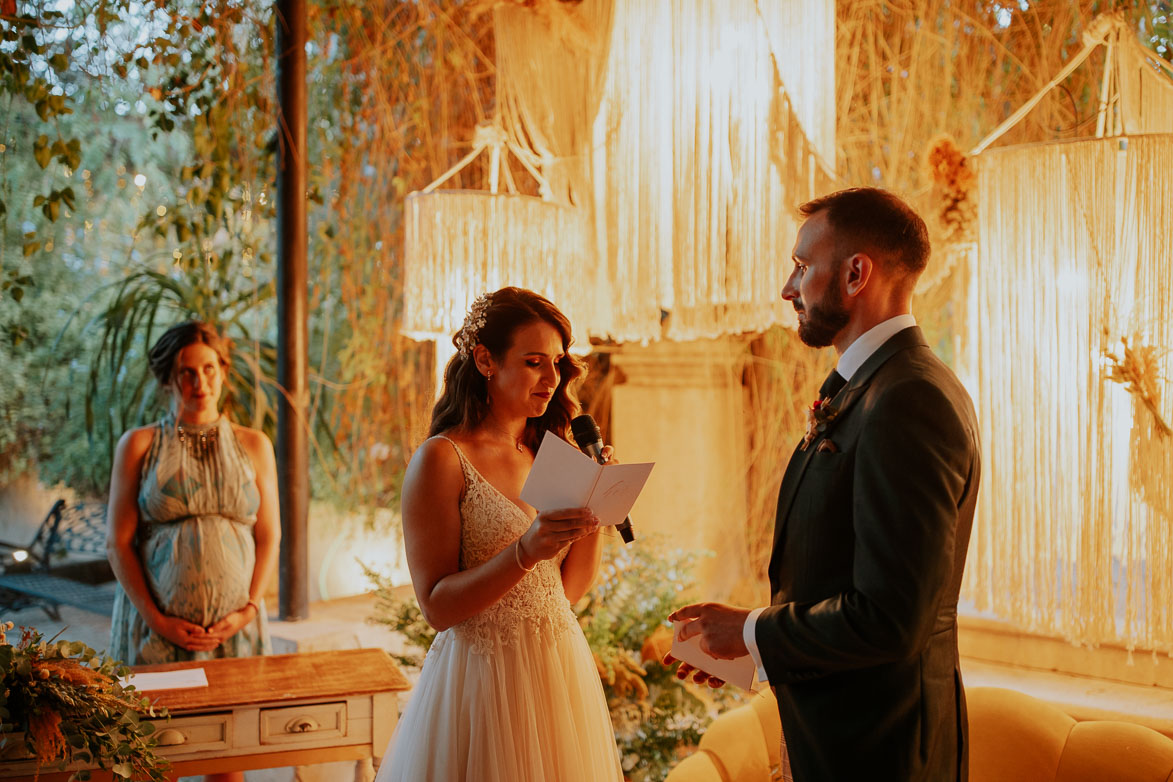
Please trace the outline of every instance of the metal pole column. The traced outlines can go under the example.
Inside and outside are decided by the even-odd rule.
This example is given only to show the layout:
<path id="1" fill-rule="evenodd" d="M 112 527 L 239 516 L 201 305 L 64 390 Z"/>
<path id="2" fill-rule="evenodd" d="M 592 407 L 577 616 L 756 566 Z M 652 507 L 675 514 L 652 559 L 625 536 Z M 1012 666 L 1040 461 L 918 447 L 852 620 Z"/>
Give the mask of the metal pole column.
<path id="1" fill-rule="evenodd" d="M 306 131 L 306 0 L 278 0 L 276 7 L 277 75 L 279 138 L 279 158 L 277 178 L 277 253 L 278 345 L 277 380 L 285 392 L 279 401 L 276 457 L 282 536 L 280 559 L 280 615 L 285 621 L 308 618 L 308 537 L 307 528 L 309 495 L 307 410 L 308 406 L 307 369 L 308 356 L 307 309 Z"/>

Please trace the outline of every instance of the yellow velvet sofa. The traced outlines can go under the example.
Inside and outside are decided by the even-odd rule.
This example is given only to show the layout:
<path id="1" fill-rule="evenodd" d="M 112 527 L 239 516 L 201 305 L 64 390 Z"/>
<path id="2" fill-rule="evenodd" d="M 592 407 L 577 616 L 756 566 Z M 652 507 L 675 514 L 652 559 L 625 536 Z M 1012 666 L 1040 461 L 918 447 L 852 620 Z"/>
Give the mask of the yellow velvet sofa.
<path id="1" fill-rule="evenodd" d="M 1173 782 L 1173 739 L 1146 727 L 1132 723 L 1106 720 L 1078 722 L 1055 706 L 1014 690 L 979 687 L 967 689 L 970 730 L 970 782 Z M 665 782 L 771 782 L 778 778 L 780 726 L 774 696 L 768 689 L 753 696 L 750 702 L 718 717 L 707 730 L 697 751 L 678 764 L 668 776 Z"/>

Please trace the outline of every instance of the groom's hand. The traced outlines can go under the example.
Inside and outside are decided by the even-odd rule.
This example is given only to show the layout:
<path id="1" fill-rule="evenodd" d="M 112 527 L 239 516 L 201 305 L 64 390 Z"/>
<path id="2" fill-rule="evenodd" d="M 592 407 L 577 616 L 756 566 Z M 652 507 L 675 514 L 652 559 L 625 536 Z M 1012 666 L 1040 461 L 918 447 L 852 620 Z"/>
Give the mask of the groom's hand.
<path id="1" fill-rule="evenodd" d="M 683 640 L 695 636 L 700 636 L 699 644 L 702 651 L 718 659 L 732 659 L 749 654 L 743 636 L 745 623 L 750 611 L 743 609 L 716 603 L 703 603 L 686 606 L 672 613 L 667 619 L 675 622 L 679 621 L 685 624 L 679 629 L 679 639 Z"/>
<path id="2" fill-rule="evenodd" d="M 676 677 L 681 680 L 686 680 L 691 676 L 696 684 L 701 685 L 705 684 L 714 689 L 722 688 L 726 682 L 712 675 L 685 662 L 681 662 L 676 672 Z M 669 667 L 678 661 L 669 653 L 664 655 L 662 662 L 664 666 Z"/>

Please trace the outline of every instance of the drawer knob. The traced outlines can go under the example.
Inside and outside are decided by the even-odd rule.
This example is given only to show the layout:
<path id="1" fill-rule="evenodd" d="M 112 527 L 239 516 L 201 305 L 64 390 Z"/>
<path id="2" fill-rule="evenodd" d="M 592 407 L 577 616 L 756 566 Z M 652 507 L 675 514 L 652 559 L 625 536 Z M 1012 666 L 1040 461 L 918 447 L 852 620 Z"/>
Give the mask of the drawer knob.
<path id="1" fill-rule="evenodd" d="M 320 727 L 319 723 L 311 717 L 305 716 L 299 716 L 290 721 L 285 728 L 287 733 L 306 733 L 318 730 Z"/>
<path id="2" fill-rule="evenodd" d="M 180 731 L 172 728 L 161 730 L 157 735 L 157 744 L 161 746 L 171 746 L 180 745 L 186 743 L 187 739 L 186 735 Z"/>

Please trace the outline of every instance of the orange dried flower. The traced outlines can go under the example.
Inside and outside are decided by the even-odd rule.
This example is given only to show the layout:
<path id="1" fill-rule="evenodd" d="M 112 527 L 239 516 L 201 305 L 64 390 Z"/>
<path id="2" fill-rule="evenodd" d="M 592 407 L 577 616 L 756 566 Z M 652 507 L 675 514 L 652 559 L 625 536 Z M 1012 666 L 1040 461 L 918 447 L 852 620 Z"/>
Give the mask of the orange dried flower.
<path id="1" fill-rule="evenodd" d="M 666 654 L 670 651 L 673 638 L 673 631 L 671 627 L 664 625 L 659 625 L 647 639 L 641 648 L 641 662 L 647 662 L 652 661 L 661 662 Z"/>
<path id="2" fill-rule="evenodd" d="M 927 157 L 927 162 L 934 184 L 934 192 L 940 203 L 936 211 L 939 222 L 951 239 L 964 240 L 970 237 L 972 223 L 976 215 L 974 207 L 969 198 L 976 179 L 974 172 L 968 164 L 968 160 L 949 135 L 939 135 L 930 142 Z"/>
<path id="3" fill-rule="evenodd" d="M 101 683 L 106 680 L 100 672 L 83 665 L 72 659 L 67 658 L 41 661 L 33 665 L 34 669 L 42 679 L 53 675 L 70 684 L 86 686 Z"/>
<path id="4" fill-rule="evenodd" d="M 613 681 L 611 685 L 616 695 L 622 699 L 633 693 L 640 700 L 646 699 L 649 694 L 648 686 L 644 680 L 647 674 L 646 670 L 626 654 L 620 654 L 616 659 L 613 669 Z"/>
<path id="5" fill-rule="evenodd" d="M 44 764 L 65 757 L 66 747 L 65 739 L 60 729 L 62 719 L 59 713 L 50 708 L 43 708 L 40 712 L 29 716 L 29 731 L 38 765 Z"/>

